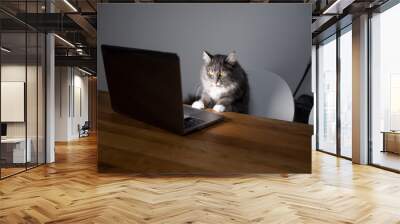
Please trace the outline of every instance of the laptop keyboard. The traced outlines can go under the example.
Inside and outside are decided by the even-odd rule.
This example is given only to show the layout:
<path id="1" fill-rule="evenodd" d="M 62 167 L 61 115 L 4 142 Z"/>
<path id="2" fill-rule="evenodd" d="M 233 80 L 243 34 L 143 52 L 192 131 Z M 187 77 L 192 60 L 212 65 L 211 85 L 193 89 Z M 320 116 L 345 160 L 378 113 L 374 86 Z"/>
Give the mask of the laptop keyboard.
<path id="1" fill-rule="evenodd" d="M 188 117 L 184 118 L 184 127 L 185 129 L 190 128 L 194 126 L 196 126 L 204 122 L 203 120 L 191 117 Z"/>

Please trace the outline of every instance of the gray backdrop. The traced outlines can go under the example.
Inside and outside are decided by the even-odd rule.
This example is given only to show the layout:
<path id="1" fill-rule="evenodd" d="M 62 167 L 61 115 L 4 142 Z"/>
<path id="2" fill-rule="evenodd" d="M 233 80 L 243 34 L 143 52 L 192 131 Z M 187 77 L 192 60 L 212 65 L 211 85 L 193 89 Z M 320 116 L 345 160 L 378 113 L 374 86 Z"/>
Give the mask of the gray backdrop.
<path id="1" fill-rule="evenodd" d="M 98 4 L 98 90 L 107 90 L 100 48 L 101 44 L 106 44 L 178 53 L 181 63 L 183 96 L 194 92 L 199 83 L 199 73 L 202 62 L 202 50 L 207 50 L 211 53 L 220 53 L 225 54 L 232 50 L 237 52 L 239 62 L 249 75 L 251 94 L 251 113 L 260 115 L 277 114 L 269 117 L 281 119 L 286 119 L 278 115 L 284 110 L 292 110 L 293 104 L 288 97 L 288 89 L 294 90 L 301 78 L 311 56 L 311 4 L 257 4 L 223 3 L 177 4 L 173 3 L 163 4 Z M 266 98 L 274 98 L 275 112 L 266 112 L 272 105 Z M 301 92 L 311 92 L 310 86 L 307 82 Z M 287 82 L 277 80 L 276 74 Z M 280 102 L 282 107 L 278 106 L 276 102 Z"/>

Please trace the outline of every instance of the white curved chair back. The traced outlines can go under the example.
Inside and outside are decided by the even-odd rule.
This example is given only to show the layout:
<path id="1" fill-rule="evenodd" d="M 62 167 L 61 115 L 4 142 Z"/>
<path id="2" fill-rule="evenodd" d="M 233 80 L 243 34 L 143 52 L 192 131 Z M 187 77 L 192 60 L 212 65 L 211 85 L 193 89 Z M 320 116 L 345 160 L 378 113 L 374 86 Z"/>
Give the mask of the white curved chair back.
<path id="1" fill-rule="evenodd" d="M 293 121 L 294 115 L 294 101 L 291 90 L 286 82 L 278 75 L 268 71 L 253 71 L 245 69 L 249 80 L 250 91 L 249 114 L 254 115 L 275 119 L 289 121 Z"/>
<path id="2" fill-rule="evenodd" d="M 309 120 L 308 119 L 308 124 L 313 125 L 314 123 L 314 108 L 316 107 L 313 107 L 310 113 Z"/>

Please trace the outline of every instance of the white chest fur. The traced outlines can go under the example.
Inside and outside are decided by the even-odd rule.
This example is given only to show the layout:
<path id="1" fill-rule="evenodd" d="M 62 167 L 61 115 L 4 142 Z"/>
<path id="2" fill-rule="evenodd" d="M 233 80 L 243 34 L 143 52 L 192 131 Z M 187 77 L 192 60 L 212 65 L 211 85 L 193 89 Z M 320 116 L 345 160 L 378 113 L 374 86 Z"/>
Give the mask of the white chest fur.
<path id="1" fill-rule="evenodd" d="M 230 90 L 228 89 L 230 88 L 223 87 L 219 87 L 214 86 L 210 87 L 210 88 L 208 93 L 213 100 L 221 99 L 219 98 Z"/>

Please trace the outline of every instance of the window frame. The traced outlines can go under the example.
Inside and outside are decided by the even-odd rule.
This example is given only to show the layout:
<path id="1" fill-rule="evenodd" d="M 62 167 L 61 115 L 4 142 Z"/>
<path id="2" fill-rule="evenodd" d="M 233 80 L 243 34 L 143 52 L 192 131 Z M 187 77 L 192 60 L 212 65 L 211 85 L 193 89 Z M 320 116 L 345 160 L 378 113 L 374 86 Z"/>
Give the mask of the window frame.
<path id="1" fill-rule="evenodd" d="M 335 32 L 323 39 L 319 40 L 316 46 L 316 91 L 315 95 L 316 101 L 316 134 L 316 150 L 320 152 L 326 153 L 331 155 L 349 160 L 353 158 L 342 155 L 341 150 L 341 121 L 340 114 L 341 110 L 340 105 L 341 101 L 340 97 L 341 93 L 340 87 L 341 81 L 341 72 L 340 59 L 341 61 L 340 48 L 341 36 L 348 32 L 352 32 L 352 22 L 350 22 L 342 27 L 337 27 L 336 32 Z M 336 102 L 336 152 L 334 153 L 328 151 L 320 148 L 319 137 L 320 130 L 319 129 L 319 116 L 318 116 L 320 108 L 319 107 L 319 94 L 320 82 L 319 77 L 320 79 L 319 69 L 320 65 L 319 64 L 319 48 L 322 43 L 328 41 L 336 41 Z M 333 39 L 333 35 L 335 38 Z M 328 39 L 332 38 L 332 40 Z"/>

